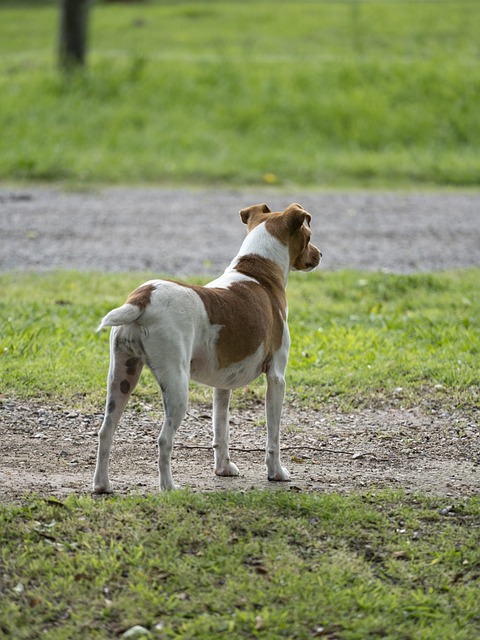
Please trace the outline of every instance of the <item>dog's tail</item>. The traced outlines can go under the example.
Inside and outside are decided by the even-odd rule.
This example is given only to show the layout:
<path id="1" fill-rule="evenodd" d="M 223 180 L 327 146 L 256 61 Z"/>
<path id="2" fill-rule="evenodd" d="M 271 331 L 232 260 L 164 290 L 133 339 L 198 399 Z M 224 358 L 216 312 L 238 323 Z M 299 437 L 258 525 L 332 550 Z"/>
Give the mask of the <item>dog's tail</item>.
<path id="1" fill-rule="evenodd" d="M 129 303 L 127 303 L 122 306 L 111 311 L 104 317 L 96 331 L 99 332 L 105 327 L 110 326 L 116 326 L 129 324 L 137 320 L 143 314 L 143 309 L 136 305 Z"/>

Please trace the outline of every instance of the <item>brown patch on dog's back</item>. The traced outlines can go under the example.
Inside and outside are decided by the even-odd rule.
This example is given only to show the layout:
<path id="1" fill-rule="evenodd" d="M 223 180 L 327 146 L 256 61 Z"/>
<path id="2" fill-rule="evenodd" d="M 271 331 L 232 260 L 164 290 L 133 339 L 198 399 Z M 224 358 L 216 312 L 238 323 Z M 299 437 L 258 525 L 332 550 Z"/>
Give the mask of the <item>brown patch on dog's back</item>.
<path id="1" fill-rule="evenodd" d="M 201 287 L 197 286 L 193 287 L 202 300 L 211 324 L 221 326 L 216 346 L 218 365 L 222 369 L 255 353 L 263 343 L 265 348 L 265 361 L 269 360 L 275 351 L 279 349 L 282 342 L 286 312 L 286 299 L 283 284 L 283 274 L 280 268 L 270 260 L 253 255 L 247 255 L 240 258 L 236 268 L 241 273 L 253 278 L 257 281 L 233 282 L 229 289 Z"/>
<path id="2" fill-rule="evenodd" d="M 155 287 L 151 284 L 146 284 L 139 287 L 129 294 L 126 303 L 128 303 L 136 306 L 143 310 L 147 307 L 151 300 L 151 296 L 153 291 Z"/>
<path id="3" fill-rule="evenodd" d="M 252 254 L 248 254 L 240 257 L 235 267 L 238 272 L 255 280 L 266 290 L 269 296 L 272 307 L 279 311 L 280 316 L 285 320 L 286 318 L 286 297 L 284 283 L 284 275 L 282 269 L 274 262 L 268 259 Z"/>

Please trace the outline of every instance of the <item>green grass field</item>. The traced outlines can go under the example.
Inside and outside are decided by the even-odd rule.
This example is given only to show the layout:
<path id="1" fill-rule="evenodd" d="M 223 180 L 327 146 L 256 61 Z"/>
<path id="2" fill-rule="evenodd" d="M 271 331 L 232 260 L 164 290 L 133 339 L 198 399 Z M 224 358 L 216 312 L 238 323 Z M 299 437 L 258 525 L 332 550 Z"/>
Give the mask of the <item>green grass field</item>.
<path id="1" fill-rule="evenodd" d="M 480 341 L 479 325 L 480 301 L 478 294 L 480 270 L 470 269 L 441 274 L 407 276 L 352 272 L 292 274 L 288 290 L 289 312 L 292 346 L 288 371 L 288 395 L 318 407 L 332 399 L 345 409 L 391 398 L 395 388 L 402 387 L 405 404 L 417 403 L 429 394 L 447 406 L 477 407 L 480 376 L 478 365 Z M 55 274 L 0 274 L 0 372 L 3 394 L 68 400 L 86 408 L 103 405 L 108 359 L 108 331 L 94 334 L 100 319 L 110 309 L 123 303 L 129 291 L 152 274 L 129 274 L 122 277 L 122 291 L 118 291 L 118 274 L 60 272 Z M 146 373 L 136 393 L 139 397 L 159 402 L 159 392 L 152 376 Z M 205 387 L 193 386 L 193 399 L 205 399 Z M 249 387 L 249 393 L 263 393 L 263 381 Z"/>
<path id="2" fill-rule="evenodd" d="M 328 2 L 237 2 L 233 1 L 117 3 L 95 4 L 91 12 L 89 65 L 85 73 L 65 78 L 55 70 L 58 6 L 49 2 L 3 2 L 0 6 L 0 180 L 57 180 L 76 185 L 100 182 L 147 182 L 247 184 L 370 185 L 478 185 L 480 181 L 480 121 L 478 117 L 480 17 L 480 3 L 464 0 L 453 2 L 352 1 Z"/>
<path id="3" fill-rule="evenodd" d="M 394 640 L 475 640 L 480 632 L 478 593 L 480 505 L 478 499 L 458 501 L 453 508 L 445 501 L 387 493 L 366 496 L 298 495 L 286 492 L 256 492 L 199 495 L 181 492 L 153 497 L 99 500 L 72 497 L 66 501 L 29 499 L 21 507 L 0 507 L 0 569 L 2 573 L 0 608 L 0 637 L 21 639 L 88 640 L 118 638 L 134 626 L 143 626 L 142 638 L 211 640 L 223 638 L 276 640 L 283 638 L 302 640 L 319 637 L 335 640 L 362 640 L 378 638 Z"/>

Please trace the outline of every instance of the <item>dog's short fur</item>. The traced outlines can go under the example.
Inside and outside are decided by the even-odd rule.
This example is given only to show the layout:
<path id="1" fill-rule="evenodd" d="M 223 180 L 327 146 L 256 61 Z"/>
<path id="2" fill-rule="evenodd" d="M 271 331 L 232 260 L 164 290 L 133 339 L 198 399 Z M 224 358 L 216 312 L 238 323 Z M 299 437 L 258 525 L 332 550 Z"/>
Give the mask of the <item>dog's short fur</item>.
<path id="1" fill-rule="evenodd" d="M 109 457 L 114 431 L 145 364 L 149 366 L 162 391 L 165 417 L 158 441 L 160 489 L 174 489 L 170 462 L 174 435 L 186 413 L 189 378 L 213 387 L 213 441 L 215 473 L 221 476 L 237 476 L 239 468 L 230 460 L 228 414 L 231 390 L 246 385 L 263 373 L 267 376 L 266 410 L 267 429 L 266 464 L 269 480 L 287 481 L 290 475 L 280 462 L 279 430 L 285 387 L 284 375 L 290 346 L 285 289 L 289 270 L 310 271 L 319 264 L 321 253 L 310 241 L 310 214 L 297 204 L 292 204 L 283 212 L 272 213 L 264 203 L 240 210 L 241 219 L 247 226 L 248 234 L 238 253 L 222 276 L 203 287 L 162 280 L 150 280 L 132 292 L 123 306 L 113 310 L 104 317 L 99 328 L 112 325 L 110 344 L 110 364 L 105 415 L 99 434 L 98 454 L 93 486 L 95 493 L 112 492 L 109 476 Z"/>

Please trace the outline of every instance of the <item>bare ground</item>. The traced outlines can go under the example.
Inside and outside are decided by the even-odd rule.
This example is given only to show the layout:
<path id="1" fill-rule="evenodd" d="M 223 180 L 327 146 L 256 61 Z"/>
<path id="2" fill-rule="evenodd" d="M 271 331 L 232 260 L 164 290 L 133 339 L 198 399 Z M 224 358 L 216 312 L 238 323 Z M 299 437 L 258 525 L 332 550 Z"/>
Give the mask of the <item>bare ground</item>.
<path id="1" fill-rule="evenodd" d="M 275 209 L 297 200 L 314 214 L 314 238 L 324 254 L 323 269 L 353 268 L 404 273 L 439 270 L 480 264 L 480 195 L 472 193 L 414 194 L 370 193 L 308 193 L 258 192 L 186 191 L 162 189 L 109 189 L 96 193 L 76 194 L 50 189 L 0 189 L 0 270 L 95 269 L 113 271 L 144 270 L 181 275 L 221 272 L 234 254 L 245 232 L 236 214 L 244 206 L 266 200 Z M 262 405 L 251 403 L 231 412 L 233 458 L 241 470 L 238 478 L 216 478 L 212 471 L 210 406 L 192 406 L 176 438 L 173 466 L 175 481 L 196 491 L 260 488 L 301 491 L 361 491 L 390 488 L 455 498 L 480 493 L 480 436 L 477 414 L 460 410 L 451 411 L 427 404 L 403 409 L 401 393 L 385 405 L 343 414 L 330 405 L 317 412 L 291 403 L 285 406 L 282 441 L 284 462 L 293 476 L 290 483 L 268 483 L 263 464 L 265 431 Z M 102 415 L 74 412 L 68 407 L 0 397 L 0 501 L 20 500 L 29 493 L 62 498 L 69 494 L 89 494 L 95 461 L 96 437 Z M 135 404 L 126 413 L 115 437 L 110 472 L 116 493 L 149 493 L 157 490 L 156 439 L 162 416 L 160 408 Z"/>
<path id="2" fill-rule="evenodd" d="M 214 475 L 211 442 L 210 407 L 196 405 L 191 408 L 176 437 L 173 461 L 175 482 L 194 491 L 261 488 L 308 491 L 348 491 L 390 488 L 454 498 L 478 494 L 480 487 L 480 432 L 474 419 L 459 412 L 450 413 L 424 406 L 407 409 L 396 407 L 358 410 L 351 414 L 317 411 L 290 405 L 285 406 L 282 442 L 284 462 L 291 472 L 291 483 L 272 483 L 267 481 L 264 462 L 265 431 L 262 405 L 252 404 L 231 413 L 232 443 L 232 458 L 241 470 L 238 478 L 219 478 Z M 89 493 L 94 469 L 97 431 L 101 421 L 101 414 L 81 414 L 64 407 L 6 400 L 0 408 L 0 430 L 2 442 L 2 463 L 0 478 L 3 500 L 18 500 L 30 492 L 62 498 L 71 493 Z M 158 486 L 156 442 L 162 414 L 151 407 L 137 407 L 126 412 L 115 436 L 111 462 L 111 476 L 115 491 L 120 494 L 156 492 Z"/>

